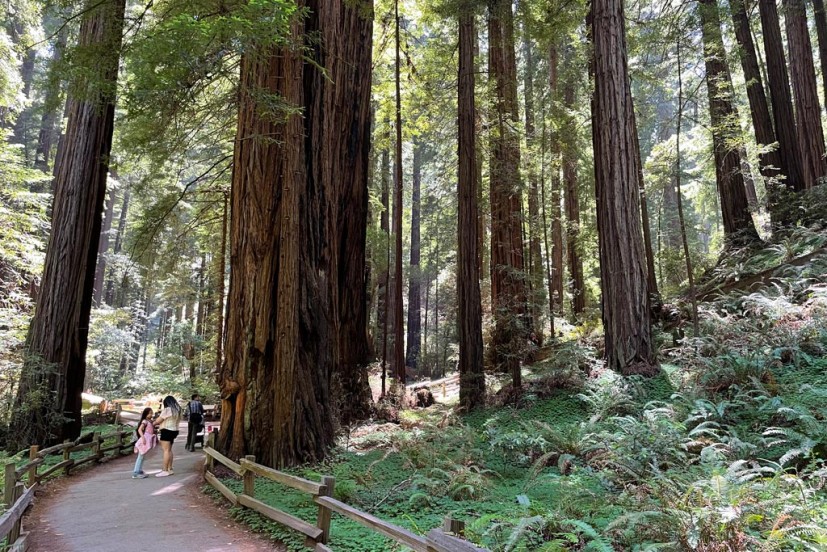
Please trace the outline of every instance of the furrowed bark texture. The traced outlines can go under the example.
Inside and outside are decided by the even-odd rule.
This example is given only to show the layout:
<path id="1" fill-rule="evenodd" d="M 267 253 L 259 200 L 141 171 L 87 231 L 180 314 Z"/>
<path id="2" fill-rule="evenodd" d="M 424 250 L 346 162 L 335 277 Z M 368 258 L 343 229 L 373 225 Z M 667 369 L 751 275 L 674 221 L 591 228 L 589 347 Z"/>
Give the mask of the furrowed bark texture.
<path id="1" fill-rule="evenodd" d="M 521 386 L 520 363 L 524 354 L 525 341 L 531 331 L 527 314 L 522 233 L 522 205 L 519 166 L 520 159 L 519 138 L 516 132 L 518 125 L 518 114 L 512 6 L 510 0 L 494 0 L 489 7 L 488 29 L 489 33 L 489 71 L 494 81 L 495 97 L 492 112 L 491 161 L 490 174 L 491 230 L 491 272 L 492 308 L 495 320 L 495 327 L 492 345 L 494 365 L 512 375 L 512 383 L 515 388 Z"/>
<path id="2" fill-rule="evenodd" d="M 19 445 L 51 443 L 78 436 L 81 428 L 81 395 L 84 384 L 89 321 L 110 151 L 112 142 L 116 86 L 125 5 L 123 0 L 112 0 L 89 8 L 81 23 L 79 46 L 96 49 L 100 56 L 87 79 L 76 83 L 77 89 L 85 91 L 81 98 L 69 98 L 68 144 L 57 161 L 51 235 L 48 243 L 41 289 L 27 339 L 28 359 L 24 364 L 10 431 Z"/>
<path id="3" fill-rule="evenodd" d="M 413 155 L 411 236 L 408 299 L 406 352 L 406 367 L 408 372 L 416 375 L 421 346 L 421 279 L 420 256 L 420 216 L 421 194 L 421 177 L 423 145 L 415 140 Z"/>
<path id="4" fill-rule="evenodd" d="M 307 37 L 318 37 L 319 42 L 310 42 L 313 63 L 306 61 L 298 47 L 245 54 L 242 60 L 238 132 L 236 141 L 231 202 L 231 275 L 225 361 L 219 376 L 223 403 L 219 448 L 233 457 L 254 454 L 259 462 L 278 467 L 323 459 L 333 440 L 335 410 L 331 390 L 332 377 L 336 373 L 345 394 L 351 379 L 361 380 L 349 372 L 349 362 L 367 349 L 364 259 L 368 155 L 370 58 L 370 20 L 361 18 L 359 9 L 344 1 L 311 3 L 307 1 L 308 16 L 293 23 L 292 38 L 297 42 Z M 276 94 L 304 112 L 288 112 L 282 118 L 262 115 L 259 103 L 262 94 Z M 341 322 L 345 316 L 362 321 L 359 331 Z M 342 343 L 345 333 L 358 341 Z"/>
<path id="5" fill-rule="evenodd" d="M 740 139 L 740 129 L 737 113 L 733 104 L 733 89 L 724 47 L 719 14 L 716 0 L 701 0 L 699 7 L 701 18 L 707 86 L 713 141 L 717 185 L 720 201 L 725 236 L 730 240 L 756 239 L 757 234 L 749 209 L 738 146 Z"/>
<path id="6" fill-rule="evenodd" d="M 636 154 L 631 97 L 627 61 L 623 0 L 595 0 L 592 5 L 593 70 L 595 90 L 592 105 L 598 231 L 606 357 L 610 368 L 625 374 L 651 373 L 654 362 L 651 337 L 649 299 L 639 204 L 639 158 Z"/>
<path id="7" fill-rule="evenodd" d="M 787 38 L 789 51 L 790 70 L 797 118 L 799 143 L 806 189 L 818 184 L 818 179 L 827 174 L 827 161 L 825 161 L 825 148 L 812 47 L 808 27 L 805 4 L 803 0 L 783 0 Z"/>
<path id="8" fill-rule="evenodd" d="M 757 145 L 765 147 L 775 143 L 776 138 L 768 103 L 763 83 L 755 47 L 745 6 L 744 0 L 730 0 L 731 13 L 737 41 L 739 46 L 738 50 L 745 79 L 751 117 Z M 779 173 L 787 175 L 789 171 L 777 148 L 759 154 L 759 167 L 769 192 L 774 183 L 768 179 L 776 178 Z"/>
<path id="9" fill-rule="evenodd" d="M 457 277 L 458 301 L 460 405 L 469 411 L 485 404 L 485 386 L 483 350 L 481 294 L 480 290 L 479 239 L 478 187 L 476 155 L 476 124 L 474 51 L 477 39 L 473 14 L 465 12 L 460 16 L 459 25 L 458 136 L 459 140 L 458 155 L 459 162 L 458 177 L 458 273 Z"/>
<path id="10" fill-rule="evenodd" d="M 785 186 L 797 191 L 805 189 L 805 184 L 796 126 L 789 80 L 778 15 L 776 0 L 758 0 L 766 60 L 767 78 L 770 94 L 773 120 L 779 147 L 778 151 L 781 159 L 781 165 L 787 168 Z M 772 202 L 778 202 L 773 197 Z"/>

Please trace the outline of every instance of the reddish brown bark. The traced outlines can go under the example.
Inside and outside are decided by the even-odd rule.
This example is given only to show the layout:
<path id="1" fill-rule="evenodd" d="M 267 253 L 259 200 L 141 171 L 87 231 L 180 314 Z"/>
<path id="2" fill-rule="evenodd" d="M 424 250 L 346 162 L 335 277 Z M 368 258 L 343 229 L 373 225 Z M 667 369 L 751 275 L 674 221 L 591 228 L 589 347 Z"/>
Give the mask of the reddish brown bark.
<path id="1" fill-rule="evenodd" d="M 519 181 L 519 166 L 520 160 L 519 137 L 516 132 L 519 123 L 516 84 L 516 67 L 512 9 L 510 0 L 497 0 L 489 6 L 488 30 L 489 34 L 489 72 L 494 82 L 494 104 L 491 111 L 493 119 L 492 124 L 490 172 L 491 236 L 491 272 L 492 308 L 495 320 L 495 327 L 492 345 L 495 366 L 512 375 L 512 384 L 516 388 L 521 386 L 521 360 L 524 355 L 525 342 L 531 331 L 527 315 L 522 234 L 522 202 Z"/>
<path id="2" fill-rule="evenodd" d="M 416 374 L 419 360 L 421 345 L 421 287 L 420 248 L 420 219 L 421 197 L 421 177 L 423 146 L 419 141 L 415 139 L 413 152 L 412 199 L 411 235 L 408 298 L 406 357 L 405 361 L 407 370 Z"/>
<path id="3" fill-rule="evenodd" d="M 404 392 L 404 386 L 406 382 L 406 372 L 404 352 L 403 299 L 402 217 L 403 213 L 402 204 L 403 182 L 402 153 L 401 78 L 400 31 L 399 0 L 395 1 L 395 131 L 396 135 L 395 144 L 393 216 L 395 243 L 394 285 L 393 290 L 393 320 L 394 340 L 393 365 L 397 380 L 403 387 L 399 392 Z"/>
<path id="4" fill-rule="evenodd" d="M 459 169 L 458 174 L 458 250 L 457 267 L 459 349 L 460 405 L 467 410 L 484 405 L 485 395 L 485 379 L 483 370 L 482 308 L 479 282 L 480 278 L 478 226 L 478 188 L 476 154 L 476 113 L 474 85 L 475 77 L 474 52 L 477 39 L 473 13 L 466 12 L 459 17 L 458 126 L 459 145 L 458 150 Z"/>
<path id="5" fill-rule="evenodd" d="M 736 110 L 733 104 L 733 89 L 721 32 L 721 26 L 717 3 L 713 0 L 701 0 L 699 7 L 701 18 L 707 86 L 716 170 L 716 178 L 725 236 L 730 240 L 750 240 L 758 238 L 750 212 L 741 165 L 741 159 L 738 144 L 740 140 L 740 129 Z"/>
<path id="6" fill-rule="evenodd" d="M 796 111 L 796 118 L 805 185 L 808 189 L 816 185 L 819 178 L 827 174 L 827 161 L 825 161 L 825 147 L 812 49 L 807 20 L 805 4 L 803 0 L 783 0 L 790 66 L 790 72 Z"/>
<path id="7" fill-rule="evenodd" d="M 598 230 L 605 350 L 608 366 L 625 374 L 652 373 L 654 362 L 647 288 L 646 259 L 641 228 L 639 195 L 640 163 L 635 146 L 634 111 L 631 98 L 626 52 L 625 21 L 622 0 L 595 0 L 592 5 L 591 27 L 594 50 L 592 65 L 595 87 L 592 107 Z"/>
<path id="8" fill-rule="evenodd" d="M 795 190 L 804 190 L 805 184 L 789 81 L 777 9 L 776 0 L 758 0 L 767 69 L 767 78 L 776 138 L 779 144 L 778 152 L 781 160 L 781 165 L 787 168 L 786 178 L 784 185 Z M 771 211 L 779 199 L 771 196 Z"/>
<path id="9" fill-rule="evenodd" d="M 56 163 L 55 194 L 52 216 L 52 229 L 47 249 L 41 289 L 27 339 L 28 358 L 23 367 L 10 432 L 17 445 L 44 444 L 78 436 L 81 428 L 81 397 L 85 376 L 85 358 L 99 238 L 113 131 L 116 86 L 125 6 L 123 0 L 91 4 L 81 23 L 79 45 L 95 50 L 94 78 L 80 76 L 71 89 L 82 92 L 69 99 L 68 144 Z"/>

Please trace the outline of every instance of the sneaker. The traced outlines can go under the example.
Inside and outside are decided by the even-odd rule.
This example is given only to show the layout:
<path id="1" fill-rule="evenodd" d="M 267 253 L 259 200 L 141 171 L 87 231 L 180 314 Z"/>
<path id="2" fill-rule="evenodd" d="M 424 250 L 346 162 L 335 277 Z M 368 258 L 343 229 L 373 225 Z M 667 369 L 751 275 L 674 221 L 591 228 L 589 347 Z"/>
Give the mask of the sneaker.
<path id="1" fill-rule="evenodd" d="M 171 469 L 167 471 L 168 475 L 174 475 L 174 471 Z"/>
<path id="2" fill-rule="evenodd" d="M 159 477 L 166 477 L 170 475 L 171 475 L 171 473 L 166 471 L 161 471 L 154 476 Z"/>
<path id="3" fill-rule="evenodd" d="M 132 475 L 132 479 L 143 479 L 147 477 L 142 471 L 141 473 L 135 474 Z"/>

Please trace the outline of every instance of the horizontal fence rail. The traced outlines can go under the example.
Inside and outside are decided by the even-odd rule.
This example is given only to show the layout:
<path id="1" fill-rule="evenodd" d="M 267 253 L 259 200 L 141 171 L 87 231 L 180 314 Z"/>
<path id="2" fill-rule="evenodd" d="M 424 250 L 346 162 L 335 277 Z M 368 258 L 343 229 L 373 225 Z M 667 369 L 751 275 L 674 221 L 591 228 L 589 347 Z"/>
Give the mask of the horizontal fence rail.
<path id="1" fill-rule="evenodd" d="M 489 552 L 447 532 L 461 533 L 462 523 L 447 519 L 444 528 L 431 530 L 426 536 L 417 535 L 408 530 L 364 512 L 334 498 L 335 478 L 324 475 L 319 483 L 276 470 L 256 463 L 254 456 L 247 456 L 236 463 L 214 449 L 216 432 L 209 434 L 205 450 L 205 480 L 235 506 L 239 505 L 248 508 L 305 536 L 305 544 L 316 552 L 334 552 L 329 543 L 332 512 L 336 513 L 386 537 L 406 546 L 417 552 Z M 255 477 L 267 479 L 311 495 L 313 502 L 319 507 L 315 525 L 269 505 L 255 498 Z M 243 482 L 243 492 L 235 493 L 213 474 L 216 461 L 241 477 Z"/>
<path id="2" fill-rule="evenodd" d="M 27 508 L 31 505 L 36 488 L 44 479 L 58 471 L 64 470 L 66 475 L 74 468 L 90 462 L 101 462 L 106 459 L 120 456 L 126 450 L 131 452 L 133 445 L 132 438 L 133 430 L 117 430 L 104 434 L 97 432 L 86 433 L 73 441 L 67 440 L 62 443 L 41 449 L 36 445 L 29 447 L 29 461 L 18 468 L 13 461 L 5 464 L 3 499 L 6 509 L 0 519 L 0 541 L 6 539 L 6 552 L 21 552 L 27 550 L 26 535 L 22 530 L 22 517 Z M 46 467 L 48 456 L 62 454 L 62 460 Z M 71 458 L 72 453 L 90 451 L 89 455 L 82 458 Z M 104 447 L 102 443 L 115 439 L 115 443 Z M 107 452 L 112 452 L 112 456 L 107 456 Z"/>

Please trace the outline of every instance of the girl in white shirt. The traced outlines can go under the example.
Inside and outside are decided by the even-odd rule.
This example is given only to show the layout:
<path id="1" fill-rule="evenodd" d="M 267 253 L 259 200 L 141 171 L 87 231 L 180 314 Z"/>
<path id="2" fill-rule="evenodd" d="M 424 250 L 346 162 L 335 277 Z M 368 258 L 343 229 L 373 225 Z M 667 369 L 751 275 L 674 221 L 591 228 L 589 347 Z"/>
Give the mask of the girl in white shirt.
<path id="1" fill-rule="evenodd" d="M 155 477 L 162 477 L 173 475 L 173 458 L 172 445 L 179 432 L 179 427 L 182 416 L 182 410 L 175 398 L 170 395 L 164 398 L 163 403 L 163 409 L 159 417 L 155 422 L 155 426 L 160 428 L 160 442 L 163 453 L 163 471 L 159 472 Z"/>

